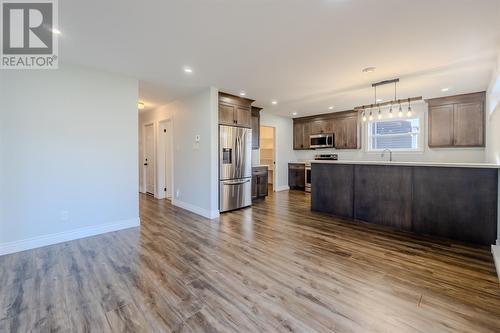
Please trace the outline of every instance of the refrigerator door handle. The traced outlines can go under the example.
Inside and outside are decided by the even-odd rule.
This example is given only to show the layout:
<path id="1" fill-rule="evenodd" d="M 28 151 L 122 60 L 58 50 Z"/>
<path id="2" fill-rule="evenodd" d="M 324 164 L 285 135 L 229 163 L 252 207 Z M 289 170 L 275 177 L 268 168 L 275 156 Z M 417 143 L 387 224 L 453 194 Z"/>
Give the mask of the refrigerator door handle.
<path id="1" fill-rule="evenodd" d="M 239 143 L 239 136 L 236 136 L 235 151 L 235 165 L 237 172 L 239 168 L 240 146 Z"/>
<path id="2" fill-rule="evenodd" d="M 250 179 L 246 179 L 248 180 L 240 181 L 222 181 L 223 185 L 239 185 L 244 184 L 250 182 Z"/>

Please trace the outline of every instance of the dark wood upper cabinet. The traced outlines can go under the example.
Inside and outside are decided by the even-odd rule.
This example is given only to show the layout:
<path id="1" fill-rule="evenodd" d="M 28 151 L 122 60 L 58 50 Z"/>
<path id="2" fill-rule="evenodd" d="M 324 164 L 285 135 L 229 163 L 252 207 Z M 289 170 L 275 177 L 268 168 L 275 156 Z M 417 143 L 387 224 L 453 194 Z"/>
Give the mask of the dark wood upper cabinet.
<path id="1" fill-rule="evenodd" d="M 335 149 L 359 149 L 359 129 L 358 116 L 357 112 L 349 111 L 345 111 L 343 112 L 339 112 L 316 116 L 300 118 L 294 119 L 293 138 L 293 147 L 295 150 L 310 149 L 310 140 L 309 136 L 312 134 L 331 133 L 335 133 Z"/>
<path id="2" fill-rule="evenodd" d="M 240 97 L 228 94 L 219 91 L 219 124 L 252 128 L 251 104 L 255 101 L 250 99 Z"/>
<path id="3" fill-rule="evenodd" d="M 449 147 L 453 145 L 453 131 L 454 105 L 445 105 L 443 106 L 437 106 L 429 108 L 429 147 Z"/>
<path id="4" fill-rule="evenodd" d="M 485 119 L 484 110 L 484 102 L 474 102 L 470 103 L 464 103 L 455 105 L 454 114 L 454 146 L 466 147 L 477 146 L 484 146 L 484 123 Z"/>
<path id="5" fill-rule="evenodd" d="M 333 132 L 333 120 L 331 119 L 321 119 L 317 120 L 313 120 L 311 123 L 311 134 L 334 133 Z"/>
<path id="6" fill-rule="evenodd" d="M 229 105 L 221 103 L 219 103 L 219 124 L 230 125 L 234 125 L 234 112 L 235 106 L 233 105 Z"/>
<path id="7" fill-rule="evenodd" d="M 311 126 L 311 122 L 294 122 L 293 135 L 293 147 L 296 151 L 297 150 L 309 149 L 310 145 Z"/>
<path id="8" fill-rule="evenodd" d="M 485 143 L 485 92 L 476 93 L 432 99 L 427 100 L 429 107 L 429 147 L 433 148 L 444 147 L 484 147 Z"/>
<path id="9" fill-rule="evenodd" d="M 236 106 L 235 111 L 235 120 L 236 120 L 235 124 L 241 126 L 246 127 L 250 127 L 252 126 L 251 115 L 251 107 Z"/>
<path id="10" fill-rule="evenodd" d="M 359 134 L 358 125 L 358 119 L 357 114 L 356 116 L 340 117 L 335 120 L 334 132 L 335 136 L 335 149 L 358 149 L 358 132 Z"/>
<path id="11" fill-rule="evenodd" d="M 251 111 L 252 134 L 252 149 L 259 149 L 260 147 L 260 112 L 262 108 L 252 106 Z"/>

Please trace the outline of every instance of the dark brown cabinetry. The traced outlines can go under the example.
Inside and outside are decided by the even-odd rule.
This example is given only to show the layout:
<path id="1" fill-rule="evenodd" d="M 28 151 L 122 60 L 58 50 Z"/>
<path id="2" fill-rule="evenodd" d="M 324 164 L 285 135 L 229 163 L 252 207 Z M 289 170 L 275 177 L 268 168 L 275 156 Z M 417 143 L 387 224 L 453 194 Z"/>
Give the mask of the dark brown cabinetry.
<path id="1" fill-rule="evenodd" d="M 305 164 L 301 163 L 289 163 L 288 172 L 288 181 L 289 187 L 290 189 L 294 189 L 305 190 Z"/>
<path id="2" fill-rule="evenodd" d="M 311 200 L 312 210 L 414 232 L 485 245 L 493 244 L 497 235 L 498 198 L 498 168 L 472 168 L 421 166 L 409 166 L 312 163 Z"/>
<path id="3" fill-rule="evenodd" d="M 260 112 L 262 108 L 252 106 L 251 108 L 252 138 L 252 149 L 259 149 L 260 147 Z"/>
<path id="4" fill-rule="evenodd" d="M 359 131 L 358 126 L 358 118 L 357 114 L 352 116 L 342 117 L 337 118 L 335 124 L 334 128 L 335 140 L 335 149 L 358 149 L 358 136 Z"/>
<path id="5" fill-rule="evenodd" d="M 252 126 L 252 122 L 251 105 L 254 101 L 250 99 L 244 98 L 220 92 L 219 95 L 219 124 L 226 125 L 246 127 L 251 128 Z"/>
<path id="6" fill-rule="evenodd" d="M 310 148 L 310 144 L 311 126 L 310 122 L 304 121 L 294 121 L 294 127 L 293 132 L 294 138 L 293 142 L 295 151 L 296 150 L 308 149 Z"/>
<path id="7" fill-rule="evenodd" d="M 252 167 L 252 200 L 266 197 L 268 194 L 268 166 L 259 166 L 257 167 Z"/>
<path id="8" fill-rule="evenodd" d="M 485 115 L 484 111 L 485 99 L 485 92 L 476 93 L 432 99 L 427 100 L 429 107 L 429 147 L 433 148 L 444 147 L 484 147 L 485 141 Z"/>
<path id="9" fill-rule="evenodd" d="M 353 111 L 343 111 L 345 112 L 340 112 L 323 115 L 308 117 L 294 119 L 293 138 L 293 148 L 296 150 L 310 149 L 310 140 L 309 136 L 313 134 L 330 133 L 334 133 L 335 137 L 335 149 L 358 149 L 360 140 L 359 139 L 360 134 L 358 119 L 358 113 Z"/>
<path id="10" fill-rule="evenodd" d="M 353 218 L 354 214 L 353 210 L 354 190 L 354 169 L 352 165 L 316 164 L 314 167 L 314 173 L 311 171 L 311 182 L 317 187 L 311 193 L 311 209 L 314 211 L 319 211 L 346 218 Z"/>
<path id="11" fill-rule="evenodd" d="M 313 120 L 311 123 L 311 134 L 334 133 L 333 120 L 331 119 L 320 119 L 318 120 Z"/>

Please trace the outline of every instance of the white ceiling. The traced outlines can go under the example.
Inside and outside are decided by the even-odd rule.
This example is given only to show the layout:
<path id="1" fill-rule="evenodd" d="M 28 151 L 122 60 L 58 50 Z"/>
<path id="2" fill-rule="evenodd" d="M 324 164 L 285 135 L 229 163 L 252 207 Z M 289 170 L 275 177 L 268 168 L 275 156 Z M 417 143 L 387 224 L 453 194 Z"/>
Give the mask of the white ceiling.
<path id="1" fill-rule="evenodd" d="M 486 90 L 499 48 L 500 35 L 499 26 L 500 0 L 219 0 L 145 0 L 61 0 L 59 4 L 60 31 L 60 58 L 62 62 L 74 63 L 132 76 L 140 79 L 140 95 L 148 107 L 162 104 L 207 86 L 214 86 L 225 92 L 238 93 L 243 90 L 268 112 L 288 116 L 295 112 L 300 116 L 328 112 L 328 106 L 334 106 L 334 112 L 373 102 L 372 82 L 400 76 L 399 97 L 419 96 L 430 97 Z M 381 99 L 390 99 L 393 93 L 391 87 L 381 87 L 380 94 Z M 360 71 L 366 66 L 377 66 L 376 72 L 367 74 Z M 183 70 L 184 65 L 192 67 L 194 73 L 188 76 Z M 440 92 L 443 87 L 450 87 L 449 93 Z M 278 101 L 277 106 L 270 105 L 273 99 Z"/>

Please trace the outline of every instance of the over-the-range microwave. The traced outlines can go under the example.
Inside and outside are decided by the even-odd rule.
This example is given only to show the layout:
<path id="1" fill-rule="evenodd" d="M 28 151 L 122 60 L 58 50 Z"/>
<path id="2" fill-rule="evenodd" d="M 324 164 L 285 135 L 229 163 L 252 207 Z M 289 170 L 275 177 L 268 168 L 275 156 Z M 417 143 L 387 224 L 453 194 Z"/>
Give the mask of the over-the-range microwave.
<path id="1" fill-rule="evenodd" d="M 320 134 L 310 135 L 310 148 L 312 149 L 327 148 L 333 148 L 334 146 L 334 134 L 332 133 L 329 133 L 325 134 Z"/>

